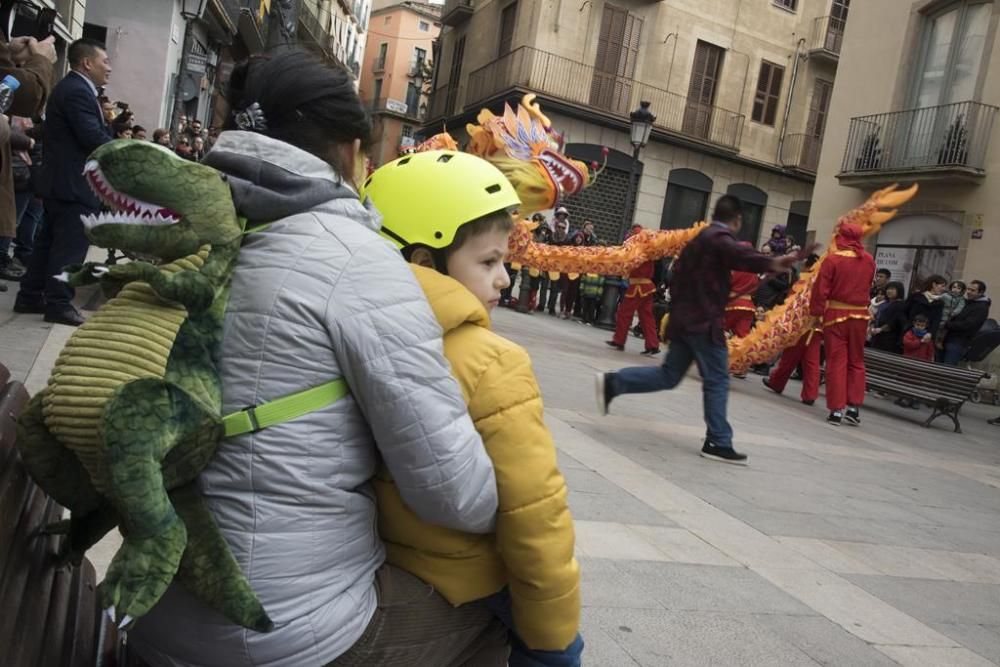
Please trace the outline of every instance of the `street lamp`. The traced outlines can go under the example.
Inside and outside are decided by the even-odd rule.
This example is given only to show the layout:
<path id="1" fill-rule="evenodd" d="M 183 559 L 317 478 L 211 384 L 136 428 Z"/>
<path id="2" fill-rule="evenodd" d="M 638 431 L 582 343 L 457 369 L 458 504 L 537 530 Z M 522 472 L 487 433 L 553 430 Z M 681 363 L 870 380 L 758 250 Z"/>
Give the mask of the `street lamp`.
<path id="1" fill-rule="evenodd" d="M 630 140 L 634 150 L 631 164 L 622 225 L 622 235 L 626 230 L 632 214 L 632 208 L 635 196 L 636 184 L 636 174 L 640 152 L 648 143 L 656 116 L 649 111 L 650 101 L 640 101 L 640 107 L 630 114 Z"/>
<path id="2" fill-rule="evenodd" d="M 189 58 L 193 45 L 193 33 L 192 26 L 195 21 L 201 18 L 208 0 L 181 0 L 181 15 L 185 22 L 184 36 L 180 63 L 175 81 L 174 101 L 170 126 L 171 136 L 176 138 L 179 128 L 180 118 L 183 112 L 183 87 L 189 64 Z"/>
<path id="3" fill-rule="evenodd" d="M 640 152 L 649 141 L 656 116 L 649 111 L 650 101 L 640 101 L 640 107 L 630 113 L 630 141 L 634 149 L 630 169 L 624 210 L 619 238 L 623 238 L 631 220 L 633 203 L 635 198 L 636 182 L 636 175 Z M 596 326 L 606 329 L 614 329 L 616 312 L 620 293 L 617 277 L 610 276 L 606 282 L 602 297 L 601 314 Z"/>

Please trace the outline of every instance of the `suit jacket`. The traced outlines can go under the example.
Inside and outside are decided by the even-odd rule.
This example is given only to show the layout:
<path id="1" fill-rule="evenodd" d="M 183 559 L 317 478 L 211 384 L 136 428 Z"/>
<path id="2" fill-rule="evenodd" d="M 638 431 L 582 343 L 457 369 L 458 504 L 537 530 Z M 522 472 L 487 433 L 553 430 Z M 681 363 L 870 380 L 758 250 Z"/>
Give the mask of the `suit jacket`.
<path id="1" fill-rule="evenodd" d="M 15 66 L 10 56 L 8 44 L 0 38 L 0 78 L 9 74 L 15 76 L 21 84 L 14 96 L 11 107 L 8 111 L 9 115 L 30 117 L 37 115 L 42 109 L 52 84 L 53 65 L 43 56 L 31 56 L 22 66 Z M 13 178 L 11 164 L 12 154 L 9 139 L 9 125 L 6 117 L 0 117 L 0 237 L 9 238 L 15 236 L 16 224 Z"/>
<path id="2" fill-rule="evenodd" d="M 93 90 L 83 76 L 70 72 L 54 87 L 47 106 L 43 137 L 43 159 L 40 177 L 40 192 L 44 198 L 68 202 L 80 203 L 96 210 L 100 208 L 100 201 L 87 184 L 83 171 L 88 156 L 99 146 L 114 139 L 106 123 Z"/>

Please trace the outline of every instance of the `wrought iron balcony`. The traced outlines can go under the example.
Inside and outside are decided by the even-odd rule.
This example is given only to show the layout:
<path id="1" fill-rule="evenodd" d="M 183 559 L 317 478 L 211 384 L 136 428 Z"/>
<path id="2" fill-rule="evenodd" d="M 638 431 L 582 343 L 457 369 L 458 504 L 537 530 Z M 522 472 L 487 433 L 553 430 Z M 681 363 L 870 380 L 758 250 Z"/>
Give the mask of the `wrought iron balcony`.
<path id="1" fill-rule="evenodd" d="M 521 47 L 469 74 L 467 94 L 463 102 L 466 107 L 477 104 L 506 91 L 521 89 L 579 106 L 583 109 L 627 119 L 630 112 L 639 106 L 640 100 L 651 102 L 651 108 L 657 117 L 654 127 L 691 139 L 734 151 L 738 150 L 744 122 L 742 114 L 714 106 L 697 103 L 681 95 L 609 72 L 600 71 L 589 65 L 530 47 Z"/>
<path id="2" fill-rule="evenodd" d="M 816 57 L 824 57 L 835 63 L 839 60 L 843 39 L 846 20 L 832 16 L 822 16 L 814 20 L 810 44 L 810 55 Z"/>
<path id="3" fill-rule="evenodd" d="M 985 174 L 985 158 L 998 107 L 968 101 L 945 105 L 858 117 L 851 120 L 845 154 L 838 178 L 843 184 L 865 186 L 890 182 L 900 179 L 978 182 Z"/>
<path id="4" fill-rule="evenodd" d="M 450 83 L 442 86 L 434 90 L 430 96 L 428 104 L 428 110 L 426 115 L 425 122 L 428 122 L 443 118 L 454 114 L 458 111 L 457 104 L 462 88 Z"/>
<path id="5" fill-rule="evenodd" d="M 814 174 L 817 170 L 823 137 L 818 137 L 811 134 L 796 133 L 786 135 L 781 147 L 780 158 L 780 166 Z"/>
<path id="6" fill-rule="evenodd" d="M 376 57 L 373 63 L 373 68 L 372 66 L 373 73 L 381 73 L 385 71 L 385 57 Z"/>
<path id="7" fill-rule="evenodd" d="M 460 25 L 469 19 L 474 12 L 473 4 L 474 0 L 446 0 L 443 8 L 441 21 L 443 25 L 454 27 Z"/>

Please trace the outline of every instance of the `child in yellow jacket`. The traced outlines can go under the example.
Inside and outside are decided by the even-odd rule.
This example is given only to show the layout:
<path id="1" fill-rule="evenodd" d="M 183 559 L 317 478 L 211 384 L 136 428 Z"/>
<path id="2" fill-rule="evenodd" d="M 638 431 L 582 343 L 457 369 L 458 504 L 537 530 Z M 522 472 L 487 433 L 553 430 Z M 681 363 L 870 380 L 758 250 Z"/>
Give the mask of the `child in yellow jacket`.
<path id="1" fill-rule="evenodd" d="M 541 396 L 526 350 L 490 330 L 489 314 L 510 282 L 503 263 L 513 225 L 511 211 L 519 206 L 518 196 L 499 170 L 476 156 L 450 151 L 433 151 L 407 156 L 380 168 L 367 179 L 363 193 L 383 215 L 382 234 L 399 245 L 414 271 L 444 331 L 444 351 L 463 392 L 470 413 L 495 468 L 499 505 L 495 533 L 475 535 L 423 523 L 406 506 L 384 466 L 375 478 L 381 538 L 385 541 L 388 562 L 421 577 L 455 605 L 484 599 L 511 631 L 511 666 L 542 665 L 579 666 L 584 643 L 578 634 L 580 611 L 579 568 L 574 556 L 574 529 L 567 502 L 567 487 L 557 466 L 555 445 L 544 422 Z"/>

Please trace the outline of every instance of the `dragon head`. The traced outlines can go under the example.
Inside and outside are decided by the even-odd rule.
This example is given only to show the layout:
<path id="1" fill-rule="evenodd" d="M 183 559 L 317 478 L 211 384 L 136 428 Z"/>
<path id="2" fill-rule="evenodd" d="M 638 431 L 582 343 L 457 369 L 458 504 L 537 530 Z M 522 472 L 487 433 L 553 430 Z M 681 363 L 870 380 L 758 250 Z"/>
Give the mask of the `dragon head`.
<path id="1" fill-rule="evenodd" d="M 83 217 L 83 222 L 88 236 L 94 244 L 158 258 L 169 261 L 194 253 L 204 244 L 219 245 L 233 241 L 242 234 L 242 226 L 235 210 L 229 186 L 219 172 L 209 167 L 180 158 L 167 148 L 146 141 L 120 140 L 103 145 L 93 152 L 85 166 L 84 174 L 90 186 L 111 211 Z"/>

